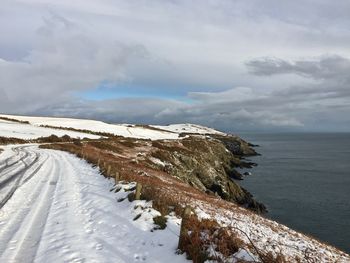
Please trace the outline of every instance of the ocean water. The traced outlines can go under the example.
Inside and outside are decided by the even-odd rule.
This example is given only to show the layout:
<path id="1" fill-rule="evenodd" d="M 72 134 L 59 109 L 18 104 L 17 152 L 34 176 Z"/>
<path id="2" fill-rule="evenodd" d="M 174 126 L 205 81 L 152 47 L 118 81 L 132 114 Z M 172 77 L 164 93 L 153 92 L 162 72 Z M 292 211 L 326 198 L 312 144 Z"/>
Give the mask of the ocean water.
<path id="1" fill-rule="evenodd" d="M 256 199 L 264 203 L 269 211 L 266 216 L 297 230 L 315 237 L 350 254 L 350 134 L 340 133 L 292 133 L 269 134 L 241 133 L 241 137 L 250 142 L 261 146 L 255 149 L 263 155 L 249 159 L 259 164 L 254 168 L 249 170 L 252 174 L 239 183 L 254 195 Z"/>

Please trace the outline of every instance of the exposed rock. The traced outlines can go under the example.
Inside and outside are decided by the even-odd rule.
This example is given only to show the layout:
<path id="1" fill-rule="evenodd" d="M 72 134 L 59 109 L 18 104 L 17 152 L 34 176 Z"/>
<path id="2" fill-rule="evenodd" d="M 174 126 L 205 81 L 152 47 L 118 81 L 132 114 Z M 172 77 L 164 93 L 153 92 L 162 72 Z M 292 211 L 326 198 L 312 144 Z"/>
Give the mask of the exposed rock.
<path id="1" fill-rule="evenodd" d="M 259 154 L 252 148 L 250 144 L 237 136 L 231 135 L 225 135 L 227 136 L 219 135 L 213 135 L 211 136 L 222 142 L 231 153 L 238 156 L 254 156 Z"/>
<path id="2" fill-rule="evenodd" d="M 241 161 L 238 166 L 240 167 L 238 168 L 252 168 L 256 166 L 257 166 L 257 164 L 252 162 Z"/>
<path id="3" fill-rule="evenodd" d="M 151 144 L 155 148 L 152 154 L 152 158 L 157 158 L 164 162 L 170 164 L 171 169 L 167 168 L 166 172 L 186 182 L 196 188 L 206 192 L 218 195 L 223 199 L 237 203 L 260 213 L 266 212 L 265 206 L 254 200 L 252 195 L 246 190 L 238 185 L 233 179 L 242 180 L 243 176 L 234 168 L 241 167 L 252 167 L 254 164 L 250 162 L 245 162 L 240 159 L 245 156 L 257 155 L 255 151 L 249 147 L 248 143 L 235 136 L 219 136 L 215 135 L 214 138 L 206 136 L 197 136 L 193 135 L 176 142 L 168 141 L 158 141 Z"/>

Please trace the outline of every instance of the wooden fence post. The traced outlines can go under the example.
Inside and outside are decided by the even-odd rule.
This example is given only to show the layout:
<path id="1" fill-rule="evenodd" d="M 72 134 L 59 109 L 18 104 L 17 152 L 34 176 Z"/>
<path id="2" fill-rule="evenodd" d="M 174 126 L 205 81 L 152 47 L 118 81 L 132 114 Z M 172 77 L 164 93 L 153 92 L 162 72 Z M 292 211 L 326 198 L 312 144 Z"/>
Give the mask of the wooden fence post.
<path id="1" fill-rule="evenodd" d="M 108 165 L 107 172 L 107 176 L 110 177 L 111 173 L 111 165 Z"/>
<path id="2" fill-rule="evenodd" d="M 142 185 L 141 183 L 137 183 L 136 185 L 135 200 L 140 200 L 141 197 Z"/>
<path id="3" fill-rule="evenodd" d="M 191 214 L 191 210 L 192 210 L 190 206 L 186 206 L 183 212 L 181 225 L 180 232 L 178 247 L 178 249 L 183 250 L 184 246 L 184 238 L 187 234 L 188 236 L 188 231 L 186 227 L 186 225 L 187 221 Z"/>
<path id="4" fill-rule="evenodd" d="M 115 183 L 116 185 L 119 181 L 120 177 L 119 176 L 119 172 L 116 172 L 115 175 Z"/>

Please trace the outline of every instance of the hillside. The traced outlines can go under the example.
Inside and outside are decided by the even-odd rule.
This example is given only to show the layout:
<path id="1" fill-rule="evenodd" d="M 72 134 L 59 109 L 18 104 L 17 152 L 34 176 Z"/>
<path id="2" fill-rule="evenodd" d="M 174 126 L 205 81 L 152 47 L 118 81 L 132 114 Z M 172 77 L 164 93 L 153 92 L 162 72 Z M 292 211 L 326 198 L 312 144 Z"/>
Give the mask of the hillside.
<path id="1" fill-rule="evenodd" d="M 256 154 L 255 150 L 246 142 L 236 136 L 225 134 L 209 128 L 190 124 L 180 124 L 165 126 L 118 125 L 88 120 L 0 115 L 0 135 L 4 142 L 14 143 L 10 138 L 22 139 L 21 144 L 2 146 L 3 150 L 0 156 L 1 187 L 0 234 L 0 257 L 3 261 L 30 259 L 40 262 L 56 261 L 60 258 L 67 261 L 128 262 L 135 261 L 158 262 L 186 262 L 185 256 L 196 262 L 212 261 L 226 262 L 350 262 L 350 257 L 337 249 L 261 216 L 266 210 L 265 206 L 257 201 L 248 191 L 239 186 L 238 180 L 244 178 L 236 170 L 240 167 L 253 167 L 244 157 Z M 184 221 L 188 232 L 182 233 L 181 251 L 187 254 L 176 255 L 181 220 L 186 206 L 191 209 L 191 216 Z M 58 135 L 38 148 L 38 138 L 52 135 Z M 136 183 L 142 185 L 141 200 L 134 200 Z M 21 208 L 23 201 L 27 205 Z"/>
<path id="2" fill-rule="evenodd" d="M 180 134 L 170 131 L 157 129 L 150 127 L 126 124 L 110 124 L 99 121 L 67 118 L 39 117 L 18 116 L 10 115 L 0 115 L 1 126 L 10 125 L 6 119 L 15 119 L 23 123 L 15 123 L 18 125 L 22 125 L 17 129 L 36 129 L 33 131 L 31 130 L 27 133 L 29 137 L 34 134 L 41 136 L 40 131 L 45 132 L 45 129 L 39 129 L 45 126 L 47 128 L 52 127 L 78 130 L 83 131 L 88 131 L 89 133 L 82 134 L 72 134 L 72 137 L 92 137 L 86 134 L 93 133 L 104 133 L 119 136 L 143 139 L 177 139 Z M 57 135 L 61 134 L 64 132 L 54 131 L 49 131 Z M 1 132 L 0 136 L 6 136 L 7 133 Z M 11 127 L 9 127 L 7 131 L 11 132 Z M 196 131 L 191 129 L 189 131 L 191 132 Z M 5 118 L 2 121 L 1 118 Z"/>

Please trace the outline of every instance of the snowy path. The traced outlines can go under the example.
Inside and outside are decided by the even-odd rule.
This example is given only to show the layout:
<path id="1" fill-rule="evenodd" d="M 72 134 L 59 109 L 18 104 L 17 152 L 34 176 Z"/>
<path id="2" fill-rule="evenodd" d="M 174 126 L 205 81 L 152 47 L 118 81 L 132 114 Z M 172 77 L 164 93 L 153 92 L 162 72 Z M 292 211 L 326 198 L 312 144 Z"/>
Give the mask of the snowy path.
<path id="1" fill-rule="evenodd" d="M 37 153 L 27 151 L 26 147 L 13 147 L 12 150 L 14 154 L 2 161 L 0 167 L 0 208 L 4 206 L 7 201 L 11 198 L 13 194 L 19 186 L 21 184 L 25 182 L 33 176 L 36 171 L 41 165 L 39 164 L 36 170 L 32 171 L 31 167 L 32 168 L 39 160 L 40 155 Z"/>
<path id="2" fill-rule="evenodd" d="M 123 189 L 117 193 L 108 191 L 113 187 L 113 183 L 100 175 L 97 169 L 93 168 L 85 162 L 67 153 L 56 151 L 39 149 L 35 146 L 22 146 L 14 148 L 8 147 L 0 157 L 0 201 L 4 205 L 0 209 L 0 262 L 167 262 L 187 262 L 183 256 L 175 254 L 179 229 L 179 219 L 169 217 L 168 226 L 164 231 L 150 231 L 153 227 L 153 216 L 158 213 L 150 208 L 150 204 L 144 201 L 130 203 L 129 201 L 117 202 L 117 199 L 128 195 Z M 138 214 L 143 214 L 137 221 L 132 220 Z M 140 207 L 135 209 L 135 204 Z"/>

